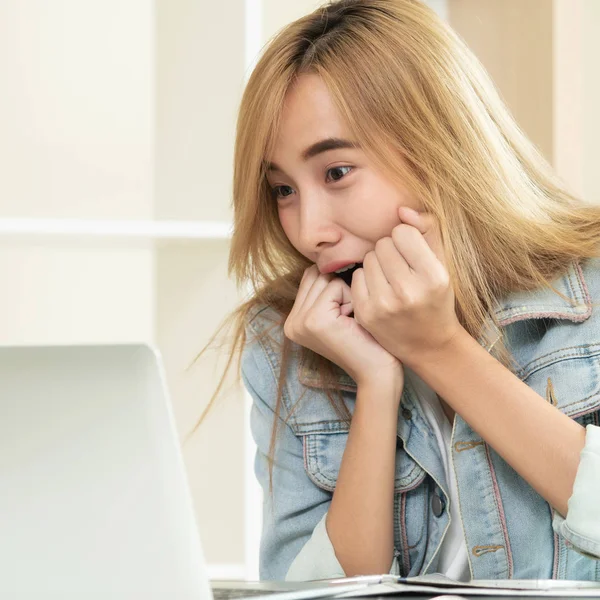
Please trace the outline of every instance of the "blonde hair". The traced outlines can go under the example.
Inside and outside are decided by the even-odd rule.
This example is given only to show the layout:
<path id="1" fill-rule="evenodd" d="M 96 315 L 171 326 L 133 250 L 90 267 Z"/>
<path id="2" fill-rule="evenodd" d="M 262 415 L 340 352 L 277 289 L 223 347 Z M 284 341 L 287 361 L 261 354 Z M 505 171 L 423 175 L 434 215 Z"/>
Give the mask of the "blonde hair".
<path id="1" fill-rule="evenodd" d="M 247 343 L 245 329 L 250 311 L 257 306 L 269 305 L 282 317 L 274 326 L 282 325 L 293 304 L 301 275 L 310 263 L 293 248 L 283 232 L 266 178 L 265 162 L 273 149 L 286 93 L 300 73 L 316 74 L 325 82 L 335 104 L 361 149 L 393 180 L 408 188 L 439 221 L 448 271 L 455 290 L 457 316 L 471 336 L 487 335 L 483 329 L 486 319 L 494 319 L 494 305 L 506 292 L 548 286 L 574 262 L 600 254 L 600 207 L 588 204 L 568 193 L 549 165 L 516 124 L 483 67 L 457 34 L 420 0 L 340 0 L 323 6 L 286 26 L 268 43 L 246 86 L 239 112 L 235 148 L 233 194 L 234 224 L 228 271 L 240 282 L 252 283 L 253 296 L 232 314 L 227 323 L 233 330 L 233 345 L 227 368 Z M 301 347 L 302 356 L 318 368 L 325 389 L 335 387 L 335 369 L 331 363 Z M 290 344 L 284 337 L 276 413 L 281 410 L 281 393 Z M 509 367 L 510 359 L 502 343 L 496 345 L 499 359 Z M 339 395 L 329 397 L 339 411 L 344 409 Z M 274 428 L 271 444 L 272 460 L 276 433 Z"/>

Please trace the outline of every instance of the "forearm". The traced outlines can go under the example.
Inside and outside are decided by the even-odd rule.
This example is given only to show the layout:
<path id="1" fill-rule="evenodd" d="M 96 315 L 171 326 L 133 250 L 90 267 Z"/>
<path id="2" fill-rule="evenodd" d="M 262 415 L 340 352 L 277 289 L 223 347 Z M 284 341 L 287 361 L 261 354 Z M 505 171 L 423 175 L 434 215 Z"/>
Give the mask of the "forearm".
<path id="1" fill-rule="evenodd" d="M 397 438 L 397 415 L 402 386 L 399 382 L 381 382 L 358 387 L 355 410 L 333 498 L 326 521 L 327 531 L 339 562 L 347 575 L 385 573 L 389 571 L 393 558 L 393 504 L 396 442 Z"/>
<path id="2" fill-rule="evenodd" d="M 470 336 L 465 332 L 453 341 L 450 347 L 419 360 L 410 366 L 497 452 L 543 497 L 562 514 L 566 515 L 568 500 L 572 493 L 574 479 L 579 463 L 579 455 L 585 443 L 585 431 L 583 427 L 559 411 L 491 356 Z"/>

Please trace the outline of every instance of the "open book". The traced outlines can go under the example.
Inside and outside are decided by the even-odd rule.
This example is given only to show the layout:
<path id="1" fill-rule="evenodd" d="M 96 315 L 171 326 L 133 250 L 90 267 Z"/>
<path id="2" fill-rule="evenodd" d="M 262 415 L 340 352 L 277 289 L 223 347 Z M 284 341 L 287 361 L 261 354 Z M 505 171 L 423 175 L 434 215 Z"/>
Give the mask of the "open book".
<path id="1" fill-rule="evenodd" d="M 403 578 L 391 575 L 363 576 L 327 580 L 332 583 L 371 583 L 367 588 L 353 592 L 342 594 L 337 598 L 345 598 L 401 594 L 414 595 L 488 596 L 551 597 L 586 598 L 600 598 L 600 582 L 586 581 L 576 581 L 541 579 L 518 580 L 514 579 L 484 580 L 473 580 L 469 582 L 461 582 L 451 579 L 439 574 L 428 575 L 408 578 Z"/>

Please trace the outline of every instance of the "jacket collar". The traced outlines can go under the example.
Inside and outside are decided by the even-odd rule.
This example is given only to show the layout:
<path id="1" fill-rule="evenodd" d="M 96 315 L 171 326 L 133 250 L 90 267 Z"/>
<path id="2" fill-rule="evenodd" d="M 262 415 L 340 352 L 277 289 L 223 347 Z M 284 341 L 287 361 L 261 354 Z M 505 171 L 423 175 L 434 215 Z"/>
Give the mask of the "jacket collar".
<path id="1" fill-rule="evenodd" d="M 512 323 L 532 319 L 550 318 L 575 322 L 582 322 L 588 319 L 592 313 L 592 303 L 583 272 L 579 263 L 573 262 L 565 274 L 555 280 L 550 286 L 528 291 L 518 291 L 509 293 L 499 302 L 495 311 L 495 316 L 500 327 L 504 327 Z M 483 333 L 479 339 L 480 343 L 488 343 L 498 337 L 498 330 L 490 318 L 484 331 L 488 332 L 486 337 Z M 496 335 L 491 335 L 494 330 Z"/>
<path id="2" fill-rule="evenodd" d="M 547 318 L 564 319 L 579 323 L 590 317 L 592 313 L 591 300 L 580 264 L 573 262 L 566 273 L 553 282 L 552 286 L 529 291 L 514 292 L 507 295 L 500 303 L 495 312 L 496 317 L 502 327 L 516 321 L 535 318 Z M 558 294 L 555 292 L 560 292 L 564 297 Z"/>

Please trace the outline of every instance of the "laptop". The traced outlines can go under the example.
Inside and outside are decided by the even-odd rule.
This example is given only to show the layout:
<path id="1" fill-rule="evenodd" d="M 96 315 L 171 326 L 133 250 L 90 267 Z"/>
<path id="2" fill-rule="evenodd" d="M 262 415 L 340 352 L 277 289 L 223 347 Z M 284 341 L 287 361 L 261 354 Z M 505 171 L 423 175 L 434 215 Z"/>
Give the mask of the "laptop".
<path id="1" fill-rule="evenodd" d="M 373 582 L 353 583 L 220 582 L 213 595 L 195 521 L 194 511 L 160 357 L 146 345 L 99 346 L 0 347 L 0 598 L 42 600 L 96 599 L 109 600 L 218 600 L 237 597 L 269 596 L 270 600 L 307 600 L 356 590 Z"/>

